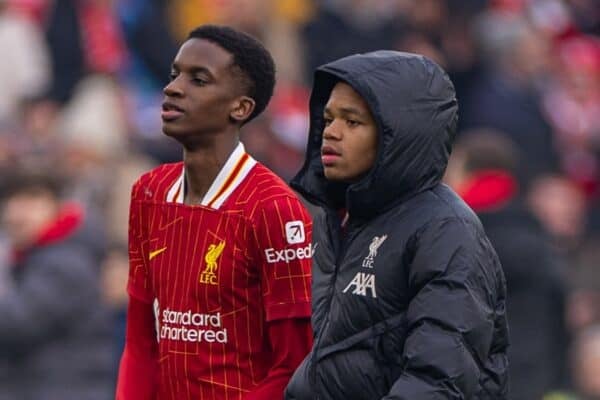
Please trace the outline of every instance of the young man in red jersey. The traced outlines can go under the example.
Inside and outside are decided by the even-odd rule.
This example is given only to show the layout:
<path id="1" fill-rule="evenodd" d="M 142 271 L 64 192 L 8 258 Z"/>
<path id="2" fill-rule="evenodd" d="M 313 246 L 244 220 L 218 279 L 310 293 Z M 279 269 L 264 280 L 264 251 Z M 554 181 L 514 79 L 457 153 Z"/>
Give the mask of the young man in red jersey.
<path id="1" fill-rule="evenodd" d="M 163 132 L 178 141 L 183 146 L 183 162 L 163 165 L 142 176 L 133 187 L 130 214 L 130 262 L 128 323 L 125 348 L 120 367 L 117 395 L 118 400 L 157 399 L 274 399 L 283 397 L 283 391 L 293 371 L 310 349 L 312 337 L 310 326 L 310 265 L 313 252 L 310 217 L 300 201 L 281 179 L 247 154 L 239 140 L 239 128 L 263 111 L 272 96 L 275 72 L 272 57 L 257 40 L 230 28 L 206 25 L 192 31 L 173 62 L 170 82 L 164 89 L 165 99 L 162 110 Z"/>

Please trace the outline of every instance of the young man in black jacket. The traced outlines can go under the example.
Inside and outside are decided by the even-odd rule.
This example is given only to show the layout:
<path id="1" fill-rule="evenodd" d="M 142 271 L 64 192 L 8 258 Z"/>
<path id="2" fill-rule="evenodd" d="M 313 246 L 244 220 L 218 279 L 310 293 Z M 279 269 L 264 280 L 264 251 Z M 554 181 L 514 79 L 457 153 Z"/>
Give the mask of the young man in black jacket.
<path id="1" fill-rule="evenodd" d="M 452 190 L 440 182 L 446 168 L 457 121 L 457 104 L 452 83 L 441 68 L 425 57 L 406 53 L 379 51 L 344 58 L 318 68 L 310 103 L 311 121 L 306 163 L 292 182 L 293 187 L 324 210 L 315 216 L 313 242 L 318 247 L 313 259 L 313 325 L 315 336 L 313 349 L 292 377 L 286 392 L 287 400 L 330 399 L 394 399 L 398 400 L 459 399 L 507 399 L 507 357 L 508 335 L 505 312 L 505 282 L 499 261 L 477 218 Z"/>

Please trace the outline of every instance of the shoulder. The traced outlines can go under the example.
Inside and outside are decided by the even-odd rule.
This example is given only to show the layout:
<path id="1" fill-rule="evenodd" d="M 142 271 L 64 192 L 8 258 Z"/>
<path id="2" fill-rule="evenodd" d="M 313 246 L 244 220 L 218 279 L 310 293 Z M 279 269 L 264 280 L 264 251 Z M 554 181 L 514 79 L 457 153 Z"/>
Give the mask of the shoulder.
<path id="1" fill-rule="evenodd" d="M 483 227 L 478 217 L 475 213 L 454 191 L 444 184 L 440 184 L 432 189 L 424 192 L 415 198 L 415 202 L 420 209 L 422 217 L 423 225 L 435 224 L 436 222 L 445 221 L 464 226 L 466 230 L 474 230 L 483 232 Z"/>
<path id="2" fill-rule="evenodd" d="M 264 214 L 278 213 L 280 214 L 286 210 L 295 213 L 304 214 L 308 214 L 302 202 L 297 194 L 278 176 L 261 163 L 257 163 L 249 177 L 248 185 L 254 189 L 248 197 L 248 204 L 254 204 L 254 208 L 250 213 L 250 218 L 254 219 Z"/>
<path id="3" fill-rule="evenodd" d="M 406 256 L 411 263 L 410 272 L 416 281 L 426 281 L 438 275 L 450 275 L 467 277 L 466 279 L 484 282 L 486 287 L 500 290 L 503 285 L 504 279 L 498 257 L 494 248 L 477 217 L 470 208 L 454 194 L 445 190 L 439 193 L 432 192 L 426 195 L 435 197 L 430 202 L 436 206 L 427 217 L 421 219 L 408 239 L 406 247 Z"/>
<path id="4" fill-rule="evenodd" d="M 453 191 L 445 185 L 441 184 L 434 188 L 421 193 L 411 199 L 408 204 L 404 204 L 405 212 L 409 214 L 405 221 L 409 221 L 405 226 L 408 237 L 408 244 L 414 246 L 420 246 L 424 244 L 435 248 L 446 247 L 450 248 L 477 249 L 483 247 L 489 247 L 488 238 L 478 217 L 462 199 Z"/>
<path id="5" fill-rule="evenodd" d="M 173 163 L 163 164 L 143 174 L 137 179 L 132 188 L 132 198 L 138 200 L 148 200 L 165 198 L 168 191 L 174 183 L 182 174 L 183 166 L 182 161 L 177 163 Z"/>
<path id="6" fill-rule="evenodd" d="M 403 233 L 403 237 L 414 239 L 424 232 L 432 230 L 446 230 L 451 228 L 455 231 L 459 230 L 472 237 L 484 235 L 483 227 L 477 216 L 455 192 L 445 185 L 441 184 L 433 188 L 422 192 L 403 202 L 398 204 L 392 209 L 381 216 L 378 221 L 384 220 L 388 224 L 395 225 L 395 229 Z"/>

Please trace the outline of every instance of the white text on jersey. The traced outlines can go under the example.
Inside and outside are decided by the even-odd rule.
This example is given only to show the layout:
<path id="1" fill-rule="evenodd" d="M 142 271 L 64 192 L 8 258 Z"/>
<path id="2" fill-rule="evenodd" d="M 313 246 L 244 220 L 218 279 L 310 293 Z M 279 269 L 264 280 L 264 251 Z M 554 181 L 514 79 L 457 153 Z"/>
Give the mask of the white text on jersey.
<path id="1" fill-rule="evenodd" d="M 311 259 L 317 246 L 310 244 L 307 247 L 291 248 L 279 250 L 273 248 L 265 249 L 265 254 L 267 263 L 271 263 L 284 262 L 288 263 L 295 260 Z"/>

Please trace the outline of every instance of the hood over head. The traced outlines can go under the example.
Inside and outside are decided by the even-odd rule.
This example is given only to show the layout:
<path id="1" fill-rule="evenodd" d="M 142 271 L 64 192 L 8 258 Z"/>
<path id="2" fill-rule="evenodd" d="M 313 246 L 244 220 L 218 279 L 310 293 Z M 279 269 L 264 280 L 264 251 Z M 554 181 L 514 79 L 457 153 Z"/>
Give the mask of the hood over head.
<path id="1" fill-rule="evenodd" d="M 421 55 L 392 51 L 378 51 L 369 53 L 352 55 L 319 67 L 315 73 L 313 89 L 310 100 L 310 128 L 305 163 L 291 183 L 292 187 L 317 204 L 335 208 L 346 207 L 352 217 L 368 218 L 418 193 L 433 187 L 440 182 L 445 172 L 458 119 L 458 107 L 454 88 L 446 73 L 434 62 Z M 359 181 L 352 184 L 328 181 L 324 175 L 320 152 L 324 125 L 323 111 L 333 88 L 340 81 L 347 83 L 366 101 L 376 122 L 379 139 L 379 145 L 375 164 L 368 174 Z"/>

